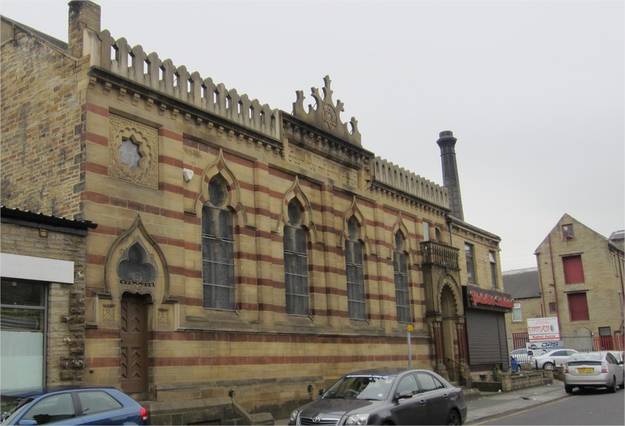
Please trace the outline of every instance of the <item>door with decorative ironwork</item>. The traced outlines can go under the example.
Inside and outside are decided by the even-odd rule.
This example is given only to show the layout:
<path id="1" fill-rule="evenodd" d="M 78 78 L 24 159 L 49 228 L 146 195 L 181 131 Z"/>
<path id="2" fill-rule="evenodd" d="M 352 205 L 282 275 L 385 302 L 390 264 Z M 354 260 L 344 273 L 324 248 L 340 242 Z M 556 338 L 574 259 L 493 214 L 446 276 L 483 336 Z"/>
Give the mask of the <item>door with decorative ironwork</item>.
<path id="1" fill-rule="evenodd" d="M 146 392 L 148 383 L 147 376 L 148 367 L 147 346 L 147 307 L 145 297 L 137 295 L 124 294 L 122 298 L 121 309 L 121 358 L 120 362 L 121 372 L 121 382 L 122 390 L 128 393 L 139 393 Z"/>

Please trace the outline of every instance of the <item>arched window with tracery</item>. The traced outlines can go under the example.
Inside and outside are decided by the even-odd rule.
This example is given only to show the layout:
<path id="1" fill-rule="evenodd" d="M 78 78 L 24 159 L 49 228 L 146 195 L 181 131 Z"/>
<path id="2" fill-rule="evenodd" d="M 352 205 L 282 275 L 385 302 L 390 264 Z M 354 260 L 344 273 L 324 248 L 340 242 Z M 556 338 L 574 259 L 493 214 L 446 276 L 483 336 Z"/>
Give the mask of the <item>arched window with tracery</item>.
<path id="1" fill-rule="evenodd" d="M 411 322 L 410 313 L 409 281 L 408 278 L 408 255 L 406 249 L 406 243 L 404 235 L 400 230 L 395 234 L 394 257 L 394 278 L 396 293 L 396 298 L 397 320 L 400 322 L 407 323 Z"/>
<path id="2" fill-rule="evenodd" d="M 364 282 L 363 263 L 363 249 L 364 245 L 360 236 L 360 225 L 353 215 L 347 222 L 347 237 L 345 243 L 345 255 L 347 283 L 348 311 L 349 317 L 352 319 L 362 320 L 366 319 L 366 302 Z"/>
<path id="3" fill-rule="evenodd" d="M 284 254 L 285 276 L 286 306 L 287 314 L 305 315 L 309 314 L 308 258 L 308 240 L 307 231 L 302 223 L 304 213 L 301 205 L 295 198 L 288 203 L 288 221 L 284 227 Z"/>
<path id="4" fill-rule="evenodd" d="M 234 265 L 233 212 L 227 208 L 228 190 L 228 184 L 221 175 L 217 175 L 209 181 L 208 188 L 209 201 L 202 208 L 202 253 L 203 267 L 202 271 L 203 285 L 203 304 L 205 308 L 228 309 L 235 309 Z"/>

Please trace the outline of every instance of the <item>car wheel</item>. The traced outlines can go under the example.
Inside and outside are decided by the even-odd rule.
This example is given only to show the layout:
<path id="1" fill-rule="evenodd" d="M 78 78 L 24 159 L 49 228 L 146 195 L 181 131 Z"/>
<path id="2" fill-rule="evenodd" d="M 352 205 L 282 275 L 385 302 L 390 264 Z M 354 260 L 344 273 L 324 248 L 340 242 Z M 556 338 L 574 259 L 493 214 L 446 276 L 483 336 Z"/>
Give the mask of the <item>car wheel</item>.
<path id="1" fill-rule="evenodd" d="M 565 385 L 565 392 L 569 394 L 572 393 L 573 393 L 573 386 L 571 385 Z"/>
<path id="2" fill-rule="evenodd" d="M 454 409 L 452 409 L 449 414 L 448 417 L 446 425 L 460 425 L 462 424 L 460 415 L 458 411 Z"/>
<path id="3" fill-rule="evenodd" d="M 616 377 L 614 375 L 613 377 L 612 384 L 608 387 L 608 391 L 611 393 L 615 393 L 617 389 L 616 381 Z"/>
<path id="4" fill-rule="evenodd" d="M 553 370 L 554 368 L 554 364 L 550 362 L 545 362 L 547 363 L 543 364 L 543 369 L 546 370 Z"/>

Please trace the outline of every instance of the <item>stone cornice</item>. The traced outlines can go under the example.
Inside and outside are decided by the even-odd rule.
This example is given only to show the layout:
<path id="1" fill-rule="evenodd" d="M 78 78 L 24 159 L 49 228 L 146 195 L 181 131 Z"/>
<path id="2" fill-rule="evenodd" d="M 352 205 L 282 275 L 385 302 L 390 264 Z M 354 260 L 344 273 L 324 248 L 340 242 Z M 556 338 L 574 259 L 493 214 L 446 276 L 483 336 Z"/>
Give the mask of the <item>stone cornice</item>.
<path id="1" fill-rule="evenodd" d="M 305 122 L 292 115 L 285 112 L 281 111 L 283 130 L 282 128 L 283 135 L 289 139 L 289 143 L 293 143 L 330 159 L 343 165 L 356 169 L 360 169 L 369 164 L 374 155 L 373 153 L 357 145 L 345 141 L 315 126 Z"/>

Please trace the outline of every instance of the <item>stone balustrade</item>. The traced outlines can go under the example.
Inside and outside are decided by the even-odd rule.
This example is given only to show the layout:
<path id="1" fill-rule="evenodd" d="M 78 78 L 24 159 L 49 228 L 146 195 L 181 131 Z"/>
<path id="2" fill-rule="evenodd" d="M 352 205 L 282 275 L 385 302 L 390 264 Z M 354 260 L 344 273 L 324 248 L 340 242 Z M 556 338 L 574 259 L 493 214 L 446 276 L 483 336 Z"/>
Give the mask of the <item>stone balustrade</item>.
<path id="1" fill-rule="evenodd" d="M 280 140 L 280 123 L 279 110 L 270 108 L 268 104 L 261 104 L 258 100 L 249 98 L 247 94 L 240 94 L 234 89 L 228 89 L 221 83 L 215 84 L 211 78 L 202 78 L 198 72 L 189 72 L 185 66 L 175 66 L 170 59 L 163 60 L 154 52 L 146 54 L 141 45 L 130 46 L 125 38 L 114 39 L 108 30 L 97 32 L 86 30 L 83 55 L 90 55 L 90 64 L 106 70 L 124 78 L 145 86 L 215 115 L 221 117 L 276 140 Z"/>
<path id="2" fill-rule="evenodd" d="M 421 247 L 423 255 L 423 265 L 432 265 L 454 270 L 459 270 L 458 257 L 458 249 L 444 244 L 433 241 L 421 242 Z"/>
<path id="3" fill-rule="evenodd" d="M 375 181 L 385 184 L 387 186 L 446 209 L 449 209 L 449 204 L 448 193 L 446 188 L 379 157 L 376 157 L 373 162 L 373 175 Z"/>

